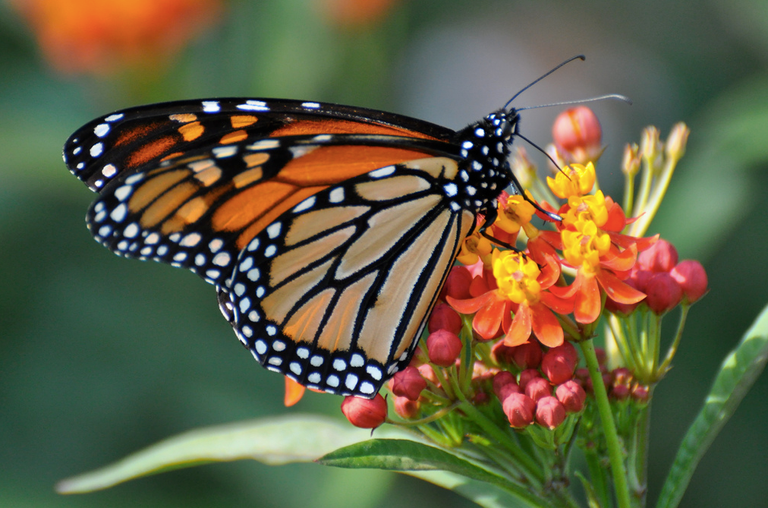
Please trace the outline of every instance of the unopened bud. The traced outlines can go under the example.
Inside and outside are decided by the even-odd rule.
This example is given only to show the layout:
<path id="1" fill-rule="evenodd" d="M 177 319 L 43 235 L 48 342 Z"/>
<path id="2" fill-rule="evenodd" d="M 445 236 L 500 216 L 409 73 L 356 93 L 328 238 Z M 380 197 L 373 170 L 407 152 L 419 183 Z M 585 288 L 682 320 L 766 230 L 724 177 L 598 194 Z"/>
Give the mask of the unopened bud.
<path id="1" fill-rule="evenodd" d="M 394 375 L 390 382 L 390 388 L 393 394 L 399 397 L 404 397 L 410 400 L 416 401 L 420 396 L 421 392 L 426 388 L 427 384 L 417 368 L 409 366 Z"/>
<path id="2" fill-rule="evenodd" d="M 641 269 L 653 272 L 668 272 L 672 270 L 678 262 L 678 254 L 675 247 L 670 243 L 663 239 L 659 239 L 650 247 L 638 255 L 638 263 Z"/>
<path id="3" fill-rule="evenodd" d="M 530 380 L 527 384 L 525 390 L 525 394 L 535 402 L 544 397 L 551 396 L 552 392 L 551 386 L 546 379 L 539 377 Z"/>
<path id="4" fill-rule="evenodd" d="M 564 405 L 556 398 L 551 396 L 540 398 L 536 405 L 536 422 L 540 425 L 544 426 L 550 429 L 554 429 L 560 425 L 565 420 L 566 412 Z"/>
<path id="5" fill-rule="evenodd" d="M 430 316 L 428 324 L 428 328 L 429 334 L 440 329 L 445 329 L 457 335 L 460 333 L 462 326 L 462 320 L 458 313 L 451 307 L 444 303 L 438 303 L 433 310 Z"/>
<path id="6" fill-rule="evenodd" d="M 565 342 L 561 345 L 551 349 L 544 355 L 541 366 L 543 373 L 548 377 L 552 384 L 560 384 L 572 378 L 575 370 L 578 364 L 578 354 L 574 346 L 570 342 Z"/>
<path id="7" fill-rule="evenodd" d="M 512 358 L 516 366 L 521 369 L 538 368 L 542 360 L 542 351 L 537 341 L 532 341 L 513 347 L 512 350 Z"/>
<path id="8" fill-rule="evenodd" d="M 387 414 L 387 405 L 385 399 L 379 393 L 372 399 L 366 399 L 359 397 L 349 396 L 345 397 L 341 405 L 341 411 L 350 422 L 353 425 L 360 428 L 375 428 L 381 425 L 385 421 Z"/>
<path id="9" fill-rule="evenodd" d="M 502 406 L 504 412 L 507 417 L 511 427 L 518 428 L 523 428 L 531 424 L 534 420 L 536 407 L 536 403 L 527 396 L 521 393 L 511 393 L 504 400 Z"/>
<path id="10" fill-rule="evenodd" d="M 448 367 L 454 364 L 460 353 L 462 348 L 462 342 L 456 334 L 446 330 L 437 330 L 429 335 L 427 339 L 427 347 L 430 360 L 433 364 L 444 367 Z"/>
<path id="11" fill-rule="evenodd" d="M 405 397 L 395 397 L 394 408 L 396 413 L 403 418 L 408 419 L 414 418 L 418 415 L 420 407 L 420 402 L 418 401 L 409 399 Z"/>
<path id="12" fill-rule="evenodd" d="M 568 109 L 558 115 L 553 125 L 552 134 L 558 149 L 569 154 L 574 162 L 584 164 L 597 159 L 601 152 L 601 145 L 602 131 L 600 123 L 597 117 L 591 109 L 585 106 L 578 106 Z"/>
<path id="13" fill-rule="evenodd" d="M 680 284 L 668 273 L 662 272 L 654 275 L 648 283 L 645 292 L 647 296 L 645 301 L 649 309 L 659 316 L 672 309 L 681 302 L 683 294 Z"/>
<path id="14" fill-rule="evenodd" d="M 534 369 L 526 369 L 520 373 L 518 383 L 521 389 L 524 390 L 530 380 L 542 377 L 538 370 Z"/>
<path id="15" fill-rule="evenodd" d="M 665 149 L 667 157 L 675 161 L 679 160 L 684 155 L 689 134 L 690 134 L 690 130 L 684 123 L 680 122 L 673 127 L 667 140 Z"/>
<path id="16" fill-rule="evenodd" d="M 563 405 L 568 413 L 577 413 L 583 409 L 586 399 L 586 393 L 580 384 L 574 380 L 569 380 L 557 386 L 555 392 L 556 397 Z"/>
<path id="17" fill-rule="evenodd" d="M 708 289 L 708 280 L 706 272 L 703 267 L 698 261 L 692 260 L 684 260 L 674 267 L 670 273 L 673 278 L 678 282 L 688 303 L 694 303 L 704 295 Z"/>

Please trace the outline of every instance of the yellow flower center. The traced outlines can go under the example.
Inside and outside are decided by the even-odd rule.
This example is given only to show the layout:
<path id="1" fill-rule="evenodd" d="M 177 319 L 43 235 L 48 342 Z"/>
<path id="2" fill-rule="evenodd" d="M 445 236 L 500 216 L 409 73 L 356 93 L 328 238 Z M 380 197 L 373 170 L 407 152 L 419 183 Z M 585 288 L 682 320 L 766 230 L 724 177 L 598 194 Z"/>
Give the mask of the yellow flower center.
<path id="1" fill-rule="evenodd" d="M 547 184 L 555 195 L 562 199 L 568 199 L 573 196 L 577 197 L 586 195 L 591 192 L 596 180 L 596 175 L 594 165 L 590 161 L 587 165 L 575 164 L 568 166 L 558 173 L 554 179 L 547 177 Z"/>
<path id="2" fill-rule="evenodd" d="M 494 250 L 492 257 L 493 273 L 497 283 L 499 292 L 502 296 L 514 302 L 519 304 L 527 300 L 530 304 L 538 303 L 541 287 L 537 279 L 540 273 L 539 267 L 535 262 L 518 252 Z"/>

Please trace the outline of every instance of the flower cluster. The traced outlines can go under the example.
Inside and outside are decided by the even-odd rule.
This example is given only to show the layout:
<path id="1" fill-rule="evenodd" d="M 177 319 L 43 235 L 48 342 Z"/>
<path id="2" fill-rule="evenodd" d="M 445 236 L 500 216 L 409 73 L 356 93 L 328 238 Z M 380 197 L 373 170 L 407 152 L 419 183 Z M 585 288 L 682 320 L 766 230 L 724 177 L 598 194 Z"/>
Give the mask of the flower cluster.
<path id="1" fill-rule="evenodd" d="M 564 165 L 544 182 L 537 178 L 535 166 L 521 149 L 512 164 L 520 180 L 535 193 L 540 207 L 562 217 L 558 222 L 537 211 L 532 193 L 499 196 L 496 221 L 489 225 L 478 219 L 479 229 L 466 239 L 429 320 L 427 338 L 420 344 L 410 366 L 395 375 L 388 384 L 394 410 L 404 424 L 412 424 L 437 442 L 457 446 L 472 426 L 483 428 L 483 418 L 519 431 L 540 446 L 554 448 L 569 440 L 580 418 L 596 417 L 589 401 L 602 393 L 613 404 L 646 404 L 668 364 L 642 355 L 638 341 L 645 331 L 635 317 L 647 312 L 659 317 L 681 304 L 684 309 L 706 293 L 706 274 L 698 261 L 678 261 L 673 245 L 657 236 L 643 236 L 674 166 L 684 149 L 687 130 L 680 124 L 663 146 L 654 128 L 646 130 L 642 149 L 630 144 L 621 169 L 632 182 L 645 161 L 643 185 L 635 196 L 633 183 L 625 187 L 634 195 L 624 197 L 624 207 L 601 191 L 597 182 L 596 162 L 602 152 L 600 125 L 590 109 L 582 106 L 562 113 L 554 123 L 554 143 L 547 151 Z M 343 411 L 354 425 L 371 428 L 387 419 L 386 402 L 380 396 L 372 401 L 348 398 Z M 598 324 L 605 315 L 605 348 L 584 349 L 598 333 Z M 601 439 L 585 432 L 582 438 L 594 444 Z M 464 416 L 461 425 L 451 414 Z"/>

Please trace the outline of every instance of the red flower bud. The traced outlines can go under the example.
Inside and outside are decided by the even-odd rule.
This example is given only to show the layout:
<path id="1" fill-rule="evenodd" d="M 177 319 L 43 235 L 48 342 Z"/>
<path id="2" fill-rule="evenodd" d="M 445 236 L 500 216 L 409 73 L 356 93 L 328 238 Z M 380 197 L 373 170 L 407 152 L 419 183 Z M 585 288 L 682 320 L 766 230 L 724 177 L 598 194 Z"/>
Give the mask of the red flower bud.
<path id="1" fill-rule="evenodd" d="M 558 149 L 571 155 L 575 162 L 584 163 L 595 159 L 600 154 L 602 130 L 598 119 L 591 109 L 585 106 L 577 106 L 560 113 L 553 124 L 552 136 Z"/>
<path id="2" fill-rule="evenodd" d="M 683 294 L 680 284 L 668 273 L 664 272 L 660 272 L 655 274 L 648 283 L 645 292 L 647 296 L 645 301 L 648 306 L 655 314 L 659 315 L 663 314 L 672 309 L 681 302 Z"/>
<path id="3" fill-rule="evenodd" d="M 517 384 L 516 381 L 515 376 L 511 373 L 507 371 L 501 371 L 496 373 L 493 379 L 493 389 L 494 393 L 498 396 L 498 392 L 502 386 L 512 383 Z"/>
<path id="4" fill-rule="evenodd" d="M 529 380 L 525 388 L 525 394 L 535 402 L 544 397 L 551 396 L 552 392 L 551 386 L 546 379 L 540 377 Z"/>
<path id="5" fill-rule="evenodd" d="M 427 342 L 428 354 L 431 362 L 436 365 L 443 367 L 448 367 L 454 364 L 460 353 L 462 348 L 462 342 L 456 334 L 446 330 L 438 330 L 428 335 Z"/>
<path id="6" fill-rule="evenodd" d="M 529 425 L 533 422 L 536 408 L 536 403 L 527 396 L 521 393 L 510 393 L 504 400 L 502 406 L 503 410 L 509 421 L 511 427 L 518 428 L 523 428 Z"/>
<path id="7" fill-rule="evenodd" d="M 506 384 L 501 386 L 496 394 L 498 398 L 502 403 L 510 394 L 515 393 L 523 393 L 519 386 L 514 382 Z"/>
<path id="8" fill-rule="evenodd" d="M 578 363 L 578 354 L 574 346 L 568 342 L 564 342 L 562 345 L 551 349 L 544 355 L 541 366 L 544 374 L 548 377 L 552 384 L 560 384 L 572 378 Z"/>
<path id="9" fill-rule="evenodd" d="M 565 420 L 566 414 L 566 410 L 563 404 L 556 398 L 551 396 L 540 398 L 536 405 L 536 422 L 543 426 L 553 429 L 560 425 Z"/>
<path id="10" fill-rule="evenodd" d="M 620 400 L 624 400 L 629 396 L 630 392 L 630 388 L 628 385 L 620 384 L 614 384 L 611 389 L 610 395 L 614 397 L 615 399 Z"/>
<path id="11" fill-rule="evenodd" d="M 420 402 L 410 399 L 406 397 L 395 397 L 394 408 L 396 413 L 403 418 L 408 419 L 413 418 L 418 415 L 420 407 Z"/>
<path id="12" fill-rule="evenodd" d="M 526 369 L 520 373 L 519 379 L 518 383 L 521 389 L 521 390 L 525 390 L 527 385 L 530 380 L 542 377 L 538 370 L 534 369 Z"/>
<path id="13" fill-rule="evenodd" d="M 435 307 L 430 316 L 428 324 L 428 328 L 429 334 L 440 329 L 444 329 L 458 335 L 462 327 L 462 320 L 458 313 L 451 307 L 447 304 L 443 303 L 438 303 Z"/>
<path id="14" fill-rule="evenodd" d="M 451 270 L 447 278 L 440 295 L 440 298 L 445 300 L 446 295 L 456 299 L 467 299 L 471 298 L 469 291 L 470 284 L 472 283 L 472 276 L 469 271 L 465 266 L 454 266 Z"/>
<path id="15" fill-rule="evenodd" d="M 584 406 L 586 399 L 586 393 L 580 384 L 574 380 L 569 380 L 557 386 L 555 393 L 557 398 L 563 405 L 568 413 L 575 413 L 581 411 Z"/>
<path id="16" fill-rule="evenodd" d="M 387 414 L 387 405 L 385 399 L 379 393 L 371 400 L 358 397 L 350 396 L 345 397 L 341 405 L 341 411 L 349 421 L 353 425 L 360 428 L 375 428 L 381 425 L 385 421 Z"/>
<path id="17" fill-rule="evenodd" d="M 512 357 L 515 364 L 521 369 L 538 368 L 541 363 L 543 354 L 538 342 L 528 342 L 512 348 Z"/>
<path id="18" fill-rule="evenodd" d="M 399 397 L 404 397 L 410 400 L 417 401 L 422 391 L 426 388 L 427 384 L 423 377 L 420 374 L 418 369 L 414 367 L 409 366 L 404 369 L 396 373 L 390 381 L 390 388 L 393 394 Z"/>
<path id="19" fill-rule="evenodd" d="M 708 282 L 707 275 L 702 265 L 698 261 L 692 260 L 684 260 L 672 269 L 671 275 L 680 285 L 683 292 L 684 296 L 688 303 L 693 303 L 702 297 L 708 291 Z"/>
<path id="20" fill-rule="evenodd" d="M 674 246 L 664 239 L 659 239 L 650 247 L 638 255 L 638 263 L 641 269 L 653 272 L 669 272 L 678 263 L 678 254 Z"/>
<path id="21" fill-rule="evenodd" d="M 607 360 L 607 355 L 604 348 L 595 347 L 595 353 L 598 361 L 598 365 L 601 367 L 605 367 Z"/>

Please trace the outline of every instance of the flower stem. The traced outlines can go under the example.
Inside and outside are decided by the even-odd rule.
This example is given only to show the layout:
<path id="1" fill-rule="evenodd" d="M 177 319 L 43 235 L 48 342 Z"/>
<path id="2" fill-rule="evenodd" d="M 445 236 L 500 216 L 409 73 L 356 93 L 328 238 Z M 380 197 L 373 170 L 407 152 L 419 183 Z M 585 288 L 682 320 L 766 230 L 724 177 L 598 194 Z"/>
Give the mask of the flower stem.
<path id="1" fill-rule="evenodd" d="M 630 497 L 622 451 L 607 394 L 602 378 L 593 342 L 591 339 L 579 343 L 587 365 L 592 383 L 597 407 L 599 412 L 608 449 L 618 508 L 631 508 Z"/>

